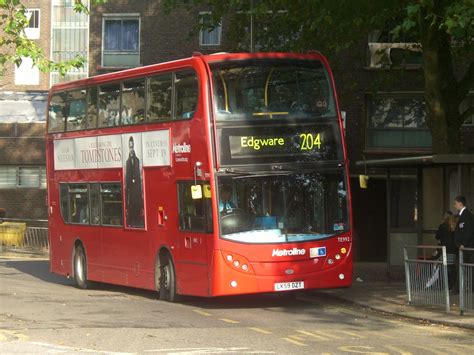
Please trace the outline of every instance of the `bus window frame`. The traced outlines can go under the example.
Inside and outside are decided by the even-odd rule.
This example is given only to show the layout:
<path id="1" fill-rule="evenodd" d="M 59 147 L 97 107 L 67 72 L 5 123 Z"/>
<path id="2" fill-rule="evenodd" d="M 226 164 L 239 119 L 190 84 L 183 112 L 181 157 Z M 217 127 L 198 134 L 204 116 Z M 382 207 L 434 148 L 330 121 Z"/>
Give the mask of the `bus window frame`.
<path id="1" fill-rule="evenodd" d="M 48 101 L 47 114 L 48 112 L 47 121 L 47 133 L 50 134 L 55 134 L 62 133 L 66 132 L 67 118 L 66 111 L 67 113 L 67 102 L 68 102 L 67 98 L 68 92 L 70 90 L 64 90 L 62 91 L 52 92 Z M 58 130 L 53 132 L 50 131 L 51 124 L 51 120 L 50 111 L 52 99 L 55 96 L 63 96 L 64 100 L 63 116 L 62 121 L 63 119 L 62 126 L 63 126 L 62 130 Z"/>
<path id="2" fill-rule="evenodd" d="M 203 109 L 200 102 L 202 95 L 203 97 L 201 79 L 196 69 L 192 66 L 188 66 L 177 69 L 153 73 L 152 75 L 131 77 L 87 86 L 81 86 L 71 89 L 52 91 L 50 96 L 59 95 L 65 95 L 65 109 L 67 112 L 68 102 L 68 96 L 71 91 L 86 90 L 86 100 L 87 104 L 86 113 L 86 127 L 79 130 L 67 130 L 67 120 L 68 116 L 64 114 L 64 125 L 63 130 L 54 132 L 49 132 L 50 120 L 49 113 L 50 101 L 48 101 L 48 134 L 59 134 L 67 132 L 78 132 L 101 129 L 108 129 L 122 127 L 138 126 L 148 124 L 156 124 L 191 120 L 196 117 L 196 113 Z M 172 93 L 171 104 L 172 116 L 168 119 L 163 120 L 149 121 L 148 112 L 148 105 L 150 97 L 148 94 L 150 78 L 160 75 L 172 73 Z M 145 117 L 144 122 L 122 125 L 122 94 L 123 82 L 128 81 L 139 80 L 145 79 L 145 105 L 144 110 Z M 176 109 L 177 105 L 175 83 L 176 85 L 176 74 L 187 71 L 194 73 L 197 85 L 196 89 L 197 91 L 196 110 L 192 117 L 187 118 L 180 117 L 176 117 Z M 111 126 L 99 126 L 99 109 L 100 87 L 105 86 L 114 85 L 119 84 L 119 125 Z M 89 93 L 94 87 L 97 91 L 95 100 L 96 110 L 95 127 L 89 126 L 88 114 L 89 104 Z"/>
<path id="3" fill-rule="evenodd" d="M 98 123 L 98 112 L 99 114 L 98 105 L 98 94 L 99 90 L 98 89 L 98 85 L 94 85 L 96 86 L 92 86 L 86 87 L 87 97 L 86 119 L 86 121 L 85 130 L 97 129 Z M 95 125 L 90 127 L 89 126 L 89 107 L 90 107 L 89 103 L 89 99 L 91 95 L 91 93 L 95 88 L 95 117 L 94 121 Z"/>
<path id="4" fill-rule="evenodd" d="M 66 94 L 66 102 L 65 109 L 66 113 L 65 118 L 65 132 L 72 132 L 81 131 L 87 129 L 87 118 L 88 118 L 87 114 L 88 102 L 88 93 L 89 89 L 87 88 L 79 88 L 77 89 L 69 90 L 65 92 Z M 75 92 L 82 92 L 84 89 L 85 95 L 85 102 L 86 104 L 84 116 L 84 121 L 83 126 L 86 127 L 86 128 L 76 129 L 68 129 L 70 125 L 71 122 L 69 121 L 70 103 L 69 96 Z M 70 100 L 73 101 L 78 101 L 76 100 Z"/>
<path id="5" fill-rule="evenodd" d="M 61 218 L 63 223 L 67 225 L 97 227 L 109 227 L 126 229 L 124 224 L 119 225 L 105 224 L 102 223 L 103 219 L 103 205 L 101 184 L 115 184 L 119 185 L 123 193 L 123 186 L 121 182 L 113 181 L 92 181 L 90 182 L 75 182 L 71 183 L 67 182 L 58 182 L 59 192 L 59 205 Z M 88 210 L 89 216 L 89 223 L 77 223 L 66 220 L 64 217 L 63 211 L 61 207 L 61 186 L 67 186 L 67 205 L 69 216 L 70 218 L 71 210 L 70 189 L 70 185 L 87 185 Z M 99 211 L 100 217 L 100 223 L 96 224 L 92 224 L 91 193 L 91 185 L 95 185 L 99 186 L 99 193 L 100 207 Z M 123 194 L 121 192 L 122 214 L 122 223 L 124 220 L 124 207 Z"/>
<path id="6" fill-rule="evenodd" d="M 177 201 L 178 217 L 178 231 L 184 233 L 188 232 L 192 233 L 207 234 L 213 234 L 214 227 L 213 222 L 214 217 L 213 213 L 212 198 L 207 198 L 203 194 L 202 198 L 204 206 L 204 229 L 188 229 L 182 228 L 181 222 L 182 212 L 182 197 L 180 191 L 181 186 L 185 186 L 184 191 L 186 188 L 196 184 L 201 186 L 203 189 L 205 185 L 210 185 L 210 180 L 197 180 L 197 181 L 186 179 L 182 180 L 176 180 Z M 209 207 L 205 202 L 206 199 L 210 200 Z M 209 215 L 211 219 L 210 221 L 206 220 Z"/>
<path id="7" fill-rule="evenodd" d="M 120 107 L 119 109 L 120 123 L 119 127 L 138 126 L 147 123 L 147 99 L 148 77 L 143 77 L 129 78 L 120 81 Z M 124 124 L 122 115 L 123 111 L 123 100 L 124 84 L 127 82 L 138 82 L 143 80 L 144 84 L 143 86 L 144 92 L 144 103 L 143 108 L 144 116 L 142 121 L 137 123 L 132 123 Z"/>

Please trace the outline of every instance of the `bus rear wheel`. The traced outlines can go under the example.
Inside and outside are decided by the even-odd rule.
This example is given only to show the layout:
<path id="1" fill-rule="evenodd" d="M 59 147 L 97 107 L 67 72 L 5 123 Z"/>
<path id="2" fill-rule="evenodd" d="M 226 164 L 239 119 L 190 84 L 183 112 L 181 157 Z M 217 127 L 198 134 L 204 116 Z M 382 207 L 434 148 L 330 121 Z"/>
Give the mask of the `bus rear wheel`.
<path id="1" fill-rule="evenodd" d="M 88 289 L 87 274 L 87 261 L 85 252 L 83 247 L 80 245 L 76 247 L 74 255 L 74 276 L 76 283 L 77 287 L 83 289 Z"/>
<path id="2" fill-rule="evenodd" d="M 159 299 L 171 302 L 177 301 L 176 286 L 176 275 L 174 265 L 169 255 L 164 255 L 160 257 L 160 265 L 156 268 L 156 272 L 160 271 L 159 272 L 159 279 L 157 284 L 158 288 L 159 295 Z"/>

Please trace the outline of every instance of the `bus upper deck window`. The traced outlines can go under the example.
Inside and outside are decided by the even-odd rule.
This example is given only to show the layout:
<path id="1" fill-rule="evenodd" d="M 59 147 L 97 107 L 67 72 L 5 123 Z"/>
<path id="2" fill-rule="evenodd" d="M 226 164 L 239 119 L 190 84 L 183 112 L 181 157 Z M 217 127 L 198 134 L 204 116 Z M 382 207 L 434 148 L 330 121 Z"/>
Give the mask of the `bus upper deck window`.
<path id="1" fill-rule="evenodd" d="M 88 129 L 93 129 L 97 127 L 97 91 L 98 93 L 97 87 L 92 87 L 88 89 L 87 96 L 87 121 L 86 125 Z"/>
<path id="2" fill-rule="evenodd" d="M 65 115 L 66 101 L 66 97 L 65 93 L 60 93 L 52 95 L 49 107 L 48 124 L 48 132 L 51 133 L 59 132 L 63 132 L 65 127 Z"/>
<path id="3" fill-rule="evenodd" d="M 151 77 L 149 81 L 148 94 L 148 121 L 150 122 L 171 119 L 172 115 L 171 109 L 172 87 L 172 74 L 168 73 Z"/>
<path id="4" fill-rule="evenodd" d="M 109 127 L 118 126 L 120 123 L 120 83 L 102 86 L 101 86 L 99 90 L 99 104 L 98 127 Z"/>
<path id="5" fill-rule="evenodd" d="M 86 109 L 87 105 L 86 100 L 86 89 L 72 91 L 68 93 L 67 119 L 67 124 L 66 131 L 72 131 L 85 129 L 86 125 Z"/>
<path id="6" fill-rule="evenodd" d="M 144 78 L 139 80 L 135 80 L 127 81 L 123 82 L 122 87 L 122 98 L 121 119 L 121 123 L 124 125 L 142 123 L 144 122 L 145 110 L 145 82 Z"/>
<path id="7" fill-rule="evenodd" d="M 176 119 L 187 119 L 193 117 L 197 106 L 198 96 L 198 85 L 197 78 L 195 73 L 191 71 L 185 71 L 176 73 L 175 82 L 176 111 Z"/>

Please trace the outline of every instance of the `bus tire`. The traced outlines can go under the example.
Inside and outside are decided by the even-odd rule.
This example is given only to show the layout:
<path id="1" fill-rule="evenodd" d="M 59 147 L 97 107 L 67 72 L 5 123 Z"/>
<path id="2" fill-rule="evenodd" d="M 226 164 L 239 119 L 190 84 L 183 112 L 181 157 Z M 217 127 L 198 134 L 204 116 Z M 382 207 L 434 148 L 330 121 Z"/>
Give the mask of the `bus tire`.
<path id="1" fill-rule="evenodd" d="M 86 255 L 84 249 L 82 245 L 78 245 L 75 250 L 74 257 L 74 276 L 76 283 L 77 287 L 83 289 L 88 289 L 87 272 L 87 262 Z"/>
<path id="2" fill-rule="evenodd" d="M 171 302 L 175 302 L 177 300 L 176 287 L 176 275 L 174 265 L 171 258 L 168 253 L 160 257 L 160 264 L 159 268 L 160 272 L 159 281 L 159 299 Z"/>

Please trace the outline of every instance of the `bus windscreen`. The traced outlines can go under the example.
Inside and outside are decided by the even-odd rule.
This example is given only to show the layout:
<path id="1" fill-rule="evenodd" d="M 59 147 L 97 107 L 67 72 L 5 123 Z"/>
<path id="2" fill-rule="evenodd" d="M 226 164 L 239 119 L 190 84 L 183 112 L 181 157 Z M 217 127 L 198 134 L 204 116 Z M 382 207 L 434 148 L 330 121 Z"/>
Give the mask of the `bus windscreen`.
<path id="1" fill-rule="evenodd" d="M 334 99 L 327 72 L 320 61 L 284 60 L 259 60 L 250 62 L 237 62 L 218 63 L 211 66 L 213 76 L 214 98 L 218 121 L 247 119 L 260 120 L 291 117 L 298 118 L 335 117 L 336 113 Z"/>

